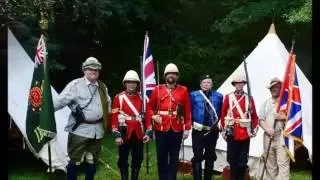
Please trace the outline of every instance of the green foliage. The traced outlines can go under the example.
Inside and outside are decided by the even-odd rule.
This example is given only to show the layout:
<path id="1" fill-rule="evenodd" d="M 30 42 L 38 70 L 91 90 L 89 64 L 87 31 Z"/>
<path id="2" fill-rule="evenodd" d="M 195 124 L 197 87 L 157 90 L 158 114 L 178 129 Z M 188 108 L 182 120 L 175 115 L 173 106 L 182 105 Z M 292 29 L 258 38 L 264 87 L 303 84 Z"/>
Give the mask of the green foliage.
<path id="1" fill-rule="evenodd" d="M 283 15 L 283 17 L 285 17 L 287 22 L 291 24 L 300 23 L 311 23 L 312 19 L 312 1 L 310 0 L 305 0 L 304 4 L 299 8 L 291 10 L 291 12 Z"/>
<path id="2" fill-rule="evenodd" d="M 215 21 L 212 27 L 212 31 L 217 30 L 223 33 L 231 33 L 238 29 L 247 27 L 249 24 L 254 23 L 260 21 L 264 18 L 269 17 L 281 18 L 282 17 L 291 24 L 298 22 L 306 23 L 311 22 L 311 0 L 297 0 L 293 1 L 289 0 L 264 0 L 260 1 L 244 1 L 241 3 L 236 3 L 236 2 L 224 5 L 233 9 L 227 14 L 225 18 Z"/>
<path id="3" fill-rule="evenodd" d="M 89 56 L 96 56 L 103 65 L 101 78 L 108 85 L 112 96 L 122 89 L 121 81 L 126 71 L 130 69 L 140 70 L 139 60 L 141 55 L 145 31 L 149 31 L 150 42 L 154 59 L 159 62 L 160 72 L 160 81 L 163 82 L 162 75 L 165 65 L 170 62 L 176 63 L 181 73 L 180 81 L 192 89 L 199 88 L 198 78 L 203 72 L 210 73 L 214 78 L 214 85 L 216 89 L 238 65 L 242 60 L 242 56 L 249 54 L 266 33 L 274 17 L 277 32 L 280 38 L 289 49 L 293 35 L 297 37 L 296 46 L 301 48 L 297 49 L 306 55 L 302 57 L 311 57 L 310 46 L 312 38 L 309 33 L 297 33 L 299 32 L 311 32 L 311 0 L 265 0 L 259 1 L 235 0 L 183 0 L 179 1 L 165 0 L 160 1 L 142 0 L 55 0 L 6 0 L 6 12 L 14 22 L 20 21 L 20 25 L 9 22 L 9 27 L 15 30 L 15 34 L 21 34 L 18 38 L 33 60 L 36 44 L 41 32 L 37 23 L 40 18 L 40 11 L 44 11 L 49 20 L 48 39 L 49 54 L 52 61 L 52 73 L 63 72 L 66 78 L 52 80 L 53 85 L 60 90 L 69 81 L 77 75 L 81 75 L 81 63 Z M 311 64 L 311 59 L 298 59 L 298 63 Z M 304 72 L 311 72 L 311 68 L 306 68 Z"/>

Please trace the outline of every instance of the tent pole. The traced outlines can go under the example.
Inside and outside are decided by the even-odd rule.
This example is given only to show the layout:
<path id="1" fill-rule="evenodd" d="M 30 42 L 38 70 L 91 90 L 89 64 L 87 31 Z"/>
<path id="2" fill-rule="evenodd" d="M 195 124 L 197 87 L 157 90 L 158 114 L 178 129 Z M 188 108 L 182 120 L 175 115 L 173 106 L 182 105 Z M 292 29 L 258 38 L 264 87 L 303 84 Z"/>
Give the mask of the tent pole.
<path id="1" fill-rule="evenodd" d="M 10 115 L 9 129 L 13 128 L 12 127 L 12 119 Z"/>
<path id="2" fill-rule="evenodd" d="M 49 172 L 52 173 L 52 169 L 51 160 L 51 151 L 50 140 L 48 143 L 48 150 L 49 164 Z"/>
<path id="3" fill-rule="evenodd" d="M 23 146 L 23 150 L 25 150 L 25 140 L 23 136 L 22 140 Z"/>

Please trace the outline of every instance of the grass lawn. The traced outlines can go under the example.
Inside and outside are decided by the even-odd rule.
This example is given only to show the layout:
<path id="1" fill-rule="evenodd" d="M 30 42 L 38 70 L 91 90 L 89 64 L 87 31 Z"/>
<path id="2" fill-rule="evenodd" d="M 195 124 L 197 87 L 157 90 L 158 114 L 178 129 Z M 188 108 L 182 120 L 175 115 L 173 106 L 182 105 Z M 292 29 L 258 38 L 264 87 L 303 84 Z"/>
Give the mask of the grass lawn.
<path id="1" fill-rule="evenodd" d="M 26 151 L 21 151 L 17 152 L 9 152 L 8 173 L 8 180 L 33 180 L 54 179 L 61 180 L 65 179 L 65 172 L 58 170 L 51 174 L 46 172 L 47 168 L 46 164 L 41 160 L 34 157 L 30 152 Z M 104 140 L 103 147 L 97 170 L 96 178 L 94 179 L 101 180 L 120 180 L 120 176 L 119 171 L 116 164 L 118 157 L 117 152 L 117 148 L 113 142 L 113 138 L 111 136 L 107 136 Z M 150 166 L 149 174 L 146 173 L 146 169 L 145 160 L 143 162 L 140 174 L 140 180 L 157 180 L 156 152 L 155 145 L 154 141 L 149 145 L 150 153 L 151 153 L 150 160 Z M 307 170 L 291 169 L 290 180 L 311 180 L 312 178 L 311 170 Z M 180 173 L 178 173 L 178 180 L 192 180 L 192 175 L 184 175 L 184 176 Z M 84 171 L 81 165 L 78 180 L 84 180 Z M 222 180 L 221 175 L 217 174 L 214 179 Z"/>

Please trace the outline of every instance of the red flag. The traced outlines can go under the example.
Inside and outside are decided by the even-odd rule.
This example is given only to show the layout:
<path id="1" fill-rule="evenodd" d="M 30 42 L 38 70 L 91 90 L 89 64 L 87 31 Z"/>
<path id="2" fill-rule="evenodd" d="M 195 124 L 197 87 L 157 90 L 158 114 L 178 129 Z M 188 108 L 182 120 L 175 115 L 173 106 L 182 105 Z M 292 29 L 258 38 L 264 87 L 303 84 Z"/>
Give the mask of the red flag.
<path id="1" fill-rule="evenodd" d="M 300 96 L 300 92 L 297 75 L 295 62 L 296 56 L 293 52 L 293 49 L 291 49 L 289 56 L 288 62 L 284 76 L 278 105 L 277 112 L 282 113 L 286 115 L 286 124 L 284 130 L 283 129 L 284 140 L 286 147 L 287 152 L 290 157 L 292 161 L 295 161 L 294 154 L 295 149 L 303 143 L 302 134 L 302 106 Z"/>

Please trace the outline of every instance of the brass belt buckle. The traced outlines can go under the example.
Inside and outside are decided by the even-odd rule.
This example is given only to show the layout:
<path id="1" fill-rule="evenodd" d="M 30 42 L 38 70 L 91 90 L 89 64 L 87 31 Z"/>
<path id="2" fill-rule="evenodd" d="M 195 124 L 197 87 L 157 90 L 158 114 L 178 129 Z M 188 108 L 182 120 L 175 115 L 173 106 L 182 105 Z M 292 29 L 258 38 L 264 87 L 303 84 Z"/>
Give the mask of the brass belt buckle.
<path id="1" fill-rule="evenodd" d="M 136 120 L 136 116 L 131 116 L 131 120 Z"/>
<path id="2" fill-rule="evenodd" d="M 168 113 L 169 115 L 173 115 L 173 111 L 171 110 L 169 110 Z"/>

